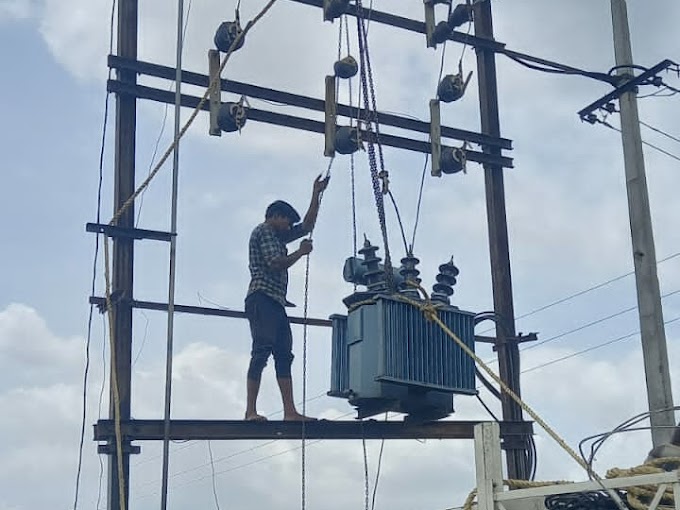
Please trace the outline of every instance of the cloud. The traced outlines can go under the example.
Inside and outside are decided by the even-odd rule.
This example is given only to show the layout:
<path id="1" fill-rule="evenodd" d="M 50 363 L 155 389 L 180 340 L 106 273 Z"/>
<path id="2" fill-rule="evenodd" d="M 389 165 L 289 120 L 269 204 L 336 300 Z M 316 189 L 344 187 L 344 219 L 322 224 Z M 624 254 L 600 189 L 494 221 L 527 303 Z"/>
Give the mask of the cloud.
<path id="1" fill-rule="evenodd" d="M 36 10 L 36 0 L 0 0 L 0 22 L 5 21 L 19 19 L 17 20 L 27 19 L 33 16 Z"/>

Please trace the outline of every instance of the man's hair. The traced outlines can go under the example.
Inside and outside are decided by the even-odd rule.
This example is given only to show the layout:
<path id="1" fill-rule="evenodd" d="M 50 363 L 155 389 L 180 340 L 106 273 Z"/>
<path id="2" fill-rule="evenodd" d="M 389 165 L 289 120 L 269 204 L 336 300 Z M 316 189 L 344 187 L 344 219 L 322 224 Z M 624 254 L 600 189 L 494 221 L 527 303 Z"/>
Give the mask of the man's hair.
<path id="1" fill-rule="evenodd" d="M 289 204 L 285 201 L 277 200 L 269 205 L 266 210 L 265 219 L 271 218 L 275 216 L 279 216 L 288 218 L 292 224 L 298 223 L 300 221 L 300 217 L 296 210 Z"/>

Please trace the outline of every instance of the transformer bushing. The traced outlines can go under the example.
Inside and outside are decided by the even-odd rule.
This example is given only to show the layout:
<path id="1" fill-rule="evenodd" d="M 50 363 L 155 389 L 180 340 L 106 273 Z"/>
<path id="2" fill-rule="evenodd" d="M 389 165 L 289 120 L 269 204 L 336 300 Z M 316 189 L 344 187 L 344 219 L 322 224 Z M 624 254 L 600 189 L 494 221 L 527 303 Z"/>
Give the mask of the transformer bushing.
<path id="1" fill-rule="evenodd" d="M 433 286 L 433 292 L 431 296 L 431 301 L 450 305 L 450 297 L 454 292 L 453 287 L 457 282 L 456 277 L 459 273 L 459 269 L 453 264 L 453 257 L 449 262 L 439 266 L 439 273 L 436 277 L 437 282 Z"/>
<path id="2" fill-rule="evenodd" d="M 413 299 L 419 299 L 420 295 L 416 287 L 408 283 L 420 284 L 422 280 L 418 278 L 420 271 L 415 267 L 419 264 L 420 260 L 414 256 L 410 250 L 406 257 L 401 259 L 402 266 L 399 271 L 400 275 L 404 278 L 404 282 L 400 287 L 400 293 Z"/>
<path id="3" fill-rule="evenodd" d="M 365 236 L 364 246 L 359 252 L 364 258 L 363 264 L 365 265 L 366 271 L 364 276 L 366 280 L 366 285 L 369 291 L 378 292 L 385 289 L 385 275 L 384 270 L 381 270 L 379 264 L 382 259 L 376 256 L 376 252 L 380 249 L 376 246 L 371 245 L 370 241 Z"/>

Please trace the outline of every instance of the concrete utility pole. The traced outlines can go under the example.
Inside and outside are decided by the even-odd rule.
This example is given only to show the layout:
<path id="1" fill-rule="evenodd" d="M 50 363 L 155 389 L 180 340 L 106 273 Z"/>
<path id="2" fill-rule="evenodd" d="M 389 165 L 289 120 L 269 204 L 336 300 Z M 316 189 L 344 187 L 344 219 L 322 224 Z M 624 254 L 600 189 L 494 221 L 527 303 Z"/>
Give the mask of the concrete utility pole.
<path id="1" fill-rule="evenodd" d="M 619 98 L 626 181 L 639 314 L 649 408 L 651 412 L 652 438 L 654 447 L 670 441 L 675 424 L 671 386 L 665 333 L 658 278 L 652 226 L 636 95 L 635 90 L 624 94 Z M 626 0 L 611 0 L 615 55 L 619 75 L 632 75 L 633 61 L 626 4 Z"/>

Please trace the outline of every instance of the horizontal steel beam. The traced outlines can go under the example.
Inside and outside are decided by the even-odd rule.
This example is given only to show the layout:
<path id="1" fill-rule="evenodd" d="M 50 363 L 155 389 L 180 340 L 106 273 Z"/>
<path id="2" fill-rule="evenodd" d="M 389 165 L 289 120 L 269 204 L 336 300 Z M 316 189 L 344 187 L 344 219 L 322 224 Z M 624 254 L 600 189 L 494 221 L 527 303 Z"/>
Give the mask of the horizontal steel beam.
<path id="1" fill-rule="evenodd" d="M 323 122 L 251 108 L 245 108 L 248 120 L 293 128 L 323 134 L 326 130 Z M 131 95 L 138 98 L 151 100 L 168 104 L 174 104 L 175 98 L 174 92 L 133 84 L 128 84 L 115 80 L 108 80 L 107 90 L 114 93 Z M 382 145 L 424 153 L 431 153 L 430 143 L 393 135 L 381 133 L 378 139 Z M 482 164 L 496 165 L 508 168 L 513 168 L 513 159 L 507 157 L 475 151 L 466 150 L 467 160 Z M 181 103 L 182 107 L 196 108 L 200 102 L 200 98 L 182 94 Z M 362 140 L 377 142 L 377 136 L 373 133 L 361 131 Z M 209 104 L 207 100 L 203 106 L 203 110 L 209 111 Z"/>
<path id="2" fill-rule="evenodd" d="M 375 10 L 364 8 L 359 9 L 355 4 L 350 3 L 345 12 L 346 14 L 357 17 L 358 15 L 373 22 L 390 25 L 390 26 L 421 34 L 426 34 L 426 26 L 425 22 L 415 20 Z M 493 40 L 472 36 L 462 32 L 453 31 L 449 37 L 450 40 L 470 46 L 495 50 L 497 51 L 503 48 L 504 44 Z M 292 1 L 315 7 L 323 8 L 323 0 L 290 0 Z"/>
<path id="3" fill-rule="evenodd" d="M 318 99 L 230 80 L 221 79 L 221 90 L 227 92 L 246 96 L 250 98 L 257 98 L 325 113 L 325 101 Z M 109 56 L 108 64 L 112 68 L 120 70 L 130 70 L 144 75 L 171 80 L 175 80 L 175 68 L 113 56 Z M 498 147 L 508 150 L 512 150 L 512 141 L 504 138 L 497 138 L 475 132 L 449 127 L 442 127 L 441 135 L 445 138 L 466 141 L 483 146 Z M 379 124 L 429 134 L 429 123 L 396 115 L 377 112 Z M 207 88 L 209 84 L 209 76 L 182 70 L 182 82 L 188 84 Z M 367 119 L 367 114 L 365 110 L 343 104 L 337 104 L 337 113 L 342 116 L 354 119 Z"/>
<path id="4" fill-rule="evenodd" d="M 214 316 L 243 319 L 247 318 L 244 312 L 221 308 L 212 308 L 175 304 L 174 307 L 175 312 L 180 313 L 193 314 L 207 316 Z M 132 308 L 168 312 L 168 306 L 166 303 L 132 300 L 131 303 Z M 329 320 L 297 317 L 289 317 L 290 322 L 294 324 L 306 324 L 310 326 L 331 327 L 333 323 Z M 90 304 L 93 304 L 103 309 L 106 307 L 106 298 L 91 296 L 89 300 Z"/>
<path id="5" fill-rule="evenodd" d="M 86 231 L 93 233 L 101 233 L 113 238 L 128 238 L 140 240 L 144 239 L 164 241 L 169 242 L 176 234 L 166 232 L 133 228 L 126 228 L 113 225 L 92 223 L 86 223 Z"/>
<path id="6" fill-rule="evenodd" d="M 418 424 L 400 421 L 334 421 L 320 420 L 306 423 L 304 432 L 307 439 L 473 439 L 476 421 L 439 421 Z M 301 422 L 281 421 L 251 422 L 243 421 L 194 420 L 171 420 L 169 440 L 250 440 L 291 439 L 302 439 L 303 428 Z M 121 423 L 122 434 L 125 440 L 158 441 L 164 438 L 164 420 L 133 420 Z M 532 422 L 500 422 L 501 437 L 511 437 L 532 434 Z M 94 441 L 114 440 L 115 433 L 114 420 L 100 420 L 94 427 Z"/>

